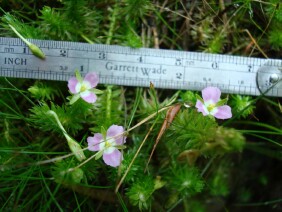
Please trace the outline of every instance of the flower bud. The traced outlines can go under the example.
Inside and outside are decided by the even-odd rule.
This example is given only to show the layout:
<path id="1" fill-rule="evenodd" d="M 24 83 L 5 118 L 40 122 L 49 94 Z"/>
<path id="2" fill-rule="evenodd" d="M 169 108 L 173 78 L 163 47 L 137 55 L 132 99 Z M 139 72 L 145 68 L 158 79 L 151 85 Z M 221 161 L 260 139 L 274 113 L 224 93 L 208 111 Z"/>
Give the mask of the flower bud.
<path id="1" fill-rule="evenodd" d="M 82 160 L 86 159 L 86 158 L 83 151 L 81 147 L 75 140 L 70 137 L 65 135 L 66 138 L 68 142 L 69 147 L 72 152 L 79 161 L 83 161 Z"/>

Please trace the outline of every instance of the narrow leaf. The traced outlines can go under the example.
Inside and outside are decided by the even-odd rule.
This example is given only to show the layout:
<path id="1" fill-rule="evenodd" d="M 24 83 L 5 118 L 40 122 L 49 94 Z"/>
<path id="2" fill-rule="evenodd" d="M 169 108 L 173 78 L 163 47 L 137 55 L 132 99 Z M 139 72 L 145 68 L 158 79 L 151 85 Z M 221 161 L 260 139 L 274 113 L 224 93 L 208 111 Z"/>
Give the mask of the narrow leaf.
<path id="1" fill-rule="evenodd" d="M 81 83 L 83 82 L 83 79 L 79 71 L 77 69 L 75 72 L 76 79 Z"/>
<path id="2" fill-rule="evenodd" d="M 204 99 L 203 101 L 202 97 L 197 94 L 196 93 L 196 98 L 204 104 Z"/>
<path id="3" fill-rule="evenodd" d="M 78 94 L 76 94 L 72 96 L 70 100 L 70 103 L 71 105 L 75 103 L 80 97 L 80 95 Z"/>
<path id="4" fill-rule="evenodd" d="M 103 153 L 103 150 L 100 150 L 100 151 L 96 153 L 95 158 L 95 160 L 97 160 L 102 157 Z"/>
<path id="5" fill-rule="evenodd" d="M 116 148 L 122 150 L 120 149 L 124 149 L 128 148 L 124 145 L 117 145 L 115 146 Z"/>

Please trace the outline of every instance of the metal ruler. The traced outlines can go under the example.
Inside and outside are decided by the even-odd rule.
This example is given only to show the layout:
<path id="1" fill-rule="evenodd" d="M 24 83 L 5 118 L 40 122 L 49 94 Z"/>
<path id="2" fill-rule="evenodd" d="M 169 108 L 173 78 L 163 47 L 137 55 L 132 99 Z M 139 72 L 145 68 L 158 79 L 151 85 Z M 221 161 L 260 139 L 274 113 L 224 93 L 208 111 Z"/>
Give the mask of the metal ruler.
<path id="1" fill-rule="evenodd" d="M 266 59 L 215 54 L 182 51 L 141 48 L 137 49 L 126 47 L 111 45 L 89 44 L 74 42 L 39 40 L 28 40 L 40 47 L 46 56 L 45 60 L 40 59 L 31 54 L 29 49 L 20 39 L 14 38 L 6 38 L 0 37 L 0 76 L 5 77 L 56 80 L 67 81 L 78 70 L 84 75 L 89 72 L 94 72 L 98 73 L 100 79 L 100 83 L 130 86 L 140 86 L 148 87 L 151 81 L 157 88 L 189 90 L 200 90 L 208 86 L 215 86 L 220 88 L 222 92 L 251 95 L 259 95 L 263 93 L 270 96 L 282 96 L 282 60 Z"/>

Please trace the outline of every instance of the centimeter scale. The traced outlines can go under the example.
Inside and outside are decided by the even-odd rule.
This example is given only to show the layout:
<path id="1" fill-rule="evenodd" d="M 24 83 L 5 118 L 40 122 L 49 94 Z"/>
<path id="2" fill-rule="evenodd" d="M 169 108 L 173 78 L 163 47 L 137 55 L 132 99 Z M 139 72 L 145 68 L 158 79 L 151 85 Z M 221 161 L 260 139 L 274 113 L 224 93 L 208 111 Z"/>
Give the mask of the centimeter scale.
<path id="1" fill-rule="evenodd" d="M 101 82 L 99 83 L 140 87 L 148 87 L 151 81 L 157 88 L 188 90 L 201 90 L 205 87 L 210 86 L 215 86 L 221 89 L 225 93 L 256 95 L 264 94 L 270 96 L 282 97 L 282 60 L 267 59 L 204 53 L 168 50 L 141 48 L 137 49 L 133 48 L 112 45 L 90 44 L 74 42 L 39 40 L 29 40 L 35 44 L 45 53 L 46 57 L 44 60 L 38 58 L 34 56 L 26 45 L 19 38 L 8 38 L 0 37 L 0 76 L 5 77 L 38 79 L 67 81 L 72 76 L 74 76 L 75 70 L 79 70 L 82 75 L 92 71 L 98 73 Z"/>

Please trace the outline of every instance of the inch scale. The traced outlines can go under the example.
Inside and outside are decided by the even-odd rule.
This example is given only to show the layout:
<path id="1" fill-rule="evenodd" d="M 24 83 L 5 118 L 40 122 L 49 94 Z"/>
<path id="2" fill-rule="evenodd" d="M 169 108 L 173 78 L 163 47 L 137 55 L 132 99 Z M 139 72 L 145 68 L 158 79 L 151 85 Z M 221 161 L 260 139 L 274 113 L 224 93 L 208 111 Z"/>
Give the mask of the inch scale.
<path id="1" fill-rule="evenodd" d="M 215 54 L 191 52 L 142 48 L 137 49 L 126 47 L 112 45 L 92 44 L 73 42 L 41 40 L 29 40 L 35 44 L 45 53 L 46 57 L 44 60 L 38 58 L 34 56 L 26 45 L 19 38 L 8 38 L 0 37 L 0 76 L 5 77 L 23 78 L 66 81 L 72 76 L 74 76 L 75 70 L 79 70 L 82 75 L 92 71 L 98 73 L 101 84 L 109 84 L 140 87 L 148 87 L 151 81 L 157 88 L 188 90 L 201 90 L 205 87 L 210 86 L 215 86 L 221 89 L 222 92 L 246 95 L 259 95 L 263 93 L 269 96 L 282 97 L 282 60 L 252 58 L 248 57 L 234 56 Z"/>

